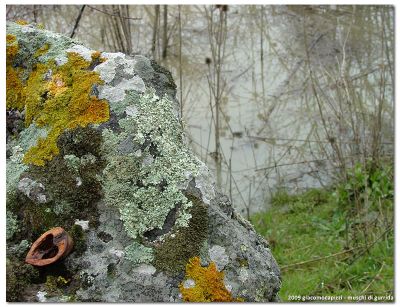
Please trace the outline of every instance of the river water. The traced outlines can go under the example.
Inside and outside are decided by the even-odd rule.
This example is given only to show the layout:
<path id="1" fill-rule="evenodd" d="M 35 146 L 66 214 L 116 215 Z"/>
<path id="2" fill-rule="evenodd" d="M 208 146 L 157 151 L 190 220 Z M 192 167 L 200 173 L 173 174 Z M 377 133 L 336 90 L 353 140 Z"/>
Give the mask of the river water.
<path id="1" fill-rule="evenodd" d="M 328 184 L 334 180 L 338 165 L 334 155 L 331 139 L 337 140 L 348 166 L 361 158 L 357 156 L 369 151 L 374 114 L 382 101 L 380 137 L 386 142 L 385 151 L 393 152 L 393 98 L 394 8 L 389 6 L 247 6 L 229 5 L 226 11 L 215 7 L 214 6 L 168 6 L 168 56 L 162 60 L 159 42 L 156 46 L 156 59 L 171 71 L 178 86 L 177 98 L 183 101 L 183 117 L 190 145 L 213 172 L 217 173 L 217 161 L 221 161 L 221 176 L 220 189 L 231 197 L 234 207 L 245 215 L 269 208 L 270 195 L 281 187 L 293 193 L 309 188 Z M 118 52 L 103 36 L 111 29 L 105 19 L 110 16 L 88 7 L 83 15 L 76 38 L 95 49 Z M 133 52 L 150 55 L 154 20 L 154 6 L 129 6 L 130 16 L 141 16 L 141 20 L 131 20 L 131 29 Z M 38 19 L 50 30 L 69 33 L 80 7 L 43 6 Z M 215 132 L 216 110 L 214 93 L 219 93 L 219 123 L 220 155 L 216 155 Z M 366 150 L 354 150 L 354 140 Z M 218 49 L 219 44 L 221 62 L 215 56 Z M 179 9 L 181 17 L 181 34 L 179 30 Z M 107 7 L 95 6 L 104 11 Z M 220 73 L 219 82 L 217 77 L 218 69 Z"/>

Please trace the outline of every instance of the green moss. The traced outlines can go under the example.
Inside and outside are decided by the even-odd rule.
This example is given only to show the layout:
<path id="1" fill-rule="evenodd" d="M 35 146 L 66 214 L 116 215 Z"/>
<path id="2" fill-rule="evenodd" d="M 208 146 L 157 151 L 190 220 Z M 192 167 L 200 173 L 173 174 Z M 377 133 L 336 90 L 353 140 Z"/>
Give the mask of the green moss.
<path id="1" fill-rule="evenodd" d="M 116 265 L 114 263 L 110 263 L 107 267 L 107 274 L 108 278 L 113 279 L 116 277 L 116 270 L 117 272 Z"/>
<path id="2" fill-rule="evenodd" d="M 248 259 L 244 258 L 238 258 L 239 266 L 247 268 L 249 267 Z"/>
<path id="3" fill-rule="evenodd" d="M 87 247 L 86 244 L 86 237 L 85 233 L 80 225 L 76 225 L 74 224 L 69 230 L 68 232 L 72 239 L 73 239 L 74 245 L 74 251 L 78 256 L 82 255 L 85 251 Z"/>
<path id="4" fill-rule="evenodd" d="M 6 264 L 6 281 L 7 279 L 6 288 L 6 298 L 7 302 L 17 302 L 22 301 L 22 297 L 25 287 L 33 282 L 37 281 L 39 277 L 38 269 L 30 265 L 23 263 L 23 261 L 16 260 L 12 260 L 7 257 Z"/>
<path id="5" fill-rule="evenodd" d="M 385 219 L 392 220 L 393 216 L 393 207 L 385 207 L 387 216 L 377 219 L 372 223 L 366 224 L 367 234 L 371 235 L 368 244 L 374 243 L 367 251 L 359 247 L 365 244 L 354 243 L 350 240 L 359 240 L 349 232 L 349 242 L 355 249 L 344 254 L 342 252 L 349 249 L 346 238 L 346 224 L 345 213 L 327 189 L 312 190 L 296 195 L 289 195 L 282 190 L 273 197 L 273 205 L 268 212 L 258 213 L 252 217 L 252 222 L 258 232 L 269 241 L 272 253 L 280 266 L 282 274 L 282 285 L 279 295 L 284 302 L 289 301 L 289 297 L 295 293 L 299 295 L 342 295 L 346 302 L 349 295 L 356 296 L 366 294 L 364 290 L 368 285 L 368 294 L 374 295 L 391 294 L 394 288 L 394 235 L 393 230 L 387 229 Z M 325 258 L 321 261 L 309 261 L 317 258 Z M 295 266 L 290 265 L 303 262 L 306 264 Z M 390 231 L 380 238 L 385 229 Z M 338 254 L 335 258 L 328 256 Z"/>
<path id="6" fill-rule="evenodd" d="M 31 166 L 24 175 L 36 181 L 40 182 L 45 186 L 49 199 L 53 200 L 48 205 L 55 217 L 55 221 L 61 226 L 67 228 L 71 227 L 74 223 L 75 219 L 81 219 L 88 220 L 92 223 L 96 223 L 97 219 L 97 211 L 96 204 L 102 197 L 102 188 L 97 176 L 102 170 L 104 163 L 99 151 L 101 146 L 101 133 L 94 129 L 88 127 L 65 131 L 60 137 L 57 143 L 61 154 L 50 161 L 43 167 L 35 166 Z M 71 164 L 71 156 L 74 163 Z"/>
<path id="7" fill-rule="evenodd" d="M 180 228 L 178 232 L 167 237 L 161 245 L 155 248 L 155 258 L 153 263 L 155 267 L 161 270 L 174 273 L 183 271 L 187 262 L 193 257 L 199 255 L 202 246 L 207 237 L 208 226 L 207 207 L 202 203 L 193 197 L 189 197 L 193 204 L 190 210 L 191 218 L 188 226 L 186 227 Z"/>
<path id="8" fill-rule="evenodd" d="M 27 198 L 25 204 L 21 209 L 22 221 L 21 225 L 22 235 L 32 241 L 34 241 L 41 235 L 48 230 L 52 228 L 60 225 L 59 223 L 60 221 L 53 211 L 52 213 L 50 204 L 40 205 L 34 203 Z"/>
<path id="9" fill-rule="evenodd" d="M 96 176 L 102 169 L 103 163 L 101 157 L 95 156 L 90 152 L 79 158 L 79 163 L 76 169 L 71 169 L 66 159 L 59 155 L 43 167 L 32 166 L 24 172 L 24 176 L 41 183 L 45 186 L 49 201 L 47 204 L 35 204 L 24 195 L 19 194 L 17 198 L 17 203 L 14 210 L 23 222 L 23 231 L 21 235 L 28 237 L 34 240 L 44 232 L 53 227 L 60 226 L 66 229 L 73 227 L 75 220 L 80 219 L 89 220 L 92 224 L 97 222 L 98 217 L 96 203 L 102 196 L 101 186 Z M 82 128 L 66 132 L 60 137 L 59 143 L 62 153 L 67 154 L 82 154 L 88 150 L 92 150 L 93 154 L 98 154 L 101 138 L 96 130 L 88 128 Z M 68 147 L 63 145 L 68 143 Z"/>

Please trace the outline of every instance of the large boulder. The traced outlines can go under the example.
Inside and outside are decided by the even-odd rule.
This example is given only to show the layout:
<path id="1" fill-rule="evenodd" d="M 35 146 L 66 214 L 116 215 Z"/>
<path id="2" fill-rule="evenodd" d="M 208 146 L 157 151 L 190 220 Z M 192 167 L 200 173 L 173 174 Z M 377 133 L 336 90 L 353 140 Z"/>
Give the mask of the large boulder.
<path id="1" fill-rule="evenodd" d="M 252 226 L 235 212 L 228 198 L 216 191 L 209 169 L 191 152 L 186 142 L 175 96 L 176 86 L 170 73 L 146 57 L 94 51 L 71 39 L 31 25 L 7 23 L 7 297 L 9 301 L 81 301 L 128 302 L 225 301 L 275 301 L 280 287 L 280 272 L 266 241 L 255 232 Z M 74 239 L 74 250 L 65 259 L 49 266 L 38 268 L 24 263 L 24 258 L 30 246 L 43 233 L 53 227 L 63 227 Z"/>

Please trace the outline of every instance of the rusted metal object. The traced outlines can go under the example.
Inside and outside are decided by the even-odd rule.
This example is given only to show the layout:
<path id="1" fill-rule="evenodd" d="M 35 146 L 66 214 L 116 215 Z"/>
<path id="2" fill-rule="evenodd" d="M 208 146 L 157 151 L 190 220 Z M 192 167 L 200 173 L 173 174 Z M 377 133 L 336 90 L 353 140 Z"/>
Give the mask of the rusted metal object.
<path id="1" fill-rule="evenodd" d="M 65 258 L 71 251 L 73 247 L 73 240 L 63 228 L 59 227 L 55 227 L 46 232 L 39 237 L 34 243 L 28 253 L 26 257 L 25 262 L 35 266 L 44 266 L 49 265 L 56 262 L 61 259 Z"/>

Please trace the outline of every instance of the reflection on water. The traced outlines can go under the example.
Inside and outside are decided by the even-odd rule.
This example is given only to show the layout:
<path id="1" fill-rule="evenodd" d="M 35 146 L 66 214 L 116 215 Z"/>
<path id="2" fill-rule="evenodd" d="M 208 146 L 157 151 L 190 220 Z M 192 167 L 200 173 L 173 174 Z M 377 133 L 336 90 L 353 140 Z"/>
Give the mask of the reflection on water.
<path id="1" fill-rule="evenodd" d="M 130 25 L 133 53 L 152 55 L 172 72 L 178 86 L 178 98 L 183 100 L 183 117 L 186 124 L 189 142 L 201 158 L 215 172 L 221 169 L 221 190 L 232 198 L 234 206 L 242 212 L 247 213 L 266 208 L 270 194 L 280 187 L 286 187 L 291 192 L 327 184 L 342 174 L 344 169 L 357 161 L 364 161 L 370 156 L 393 154 L 393 86 L 394 10 L 389 6 L 229 6 L 227 11 L 210 6 L 168 6 L 168 51 L 166 59 L 162 59 L 162 23 L 159 19 L 155 47 L 151 50 L 156 14 L 153 6 L 129 6 L 130 16 L 140 16 L 142 20 L 131 20 Z M 112 41 L 110 17 L 89 7 L 82 19 L 77 38 L 96 49 L 111 51 L 118 49 Z M 65 7 L 50 7 L 45 7 L 38 18 L 43 20 L 47 29 L 68 33 L 76 15 L 67 13 Z M 106 10 L 108 6 L 96 6 L 97 9 Z M 215 152 L 220 142 L 220 153 Z M 219 128 L 215 134 L 216 120 Z M 219 107 L 216 113 L 216 100 Z"/>

